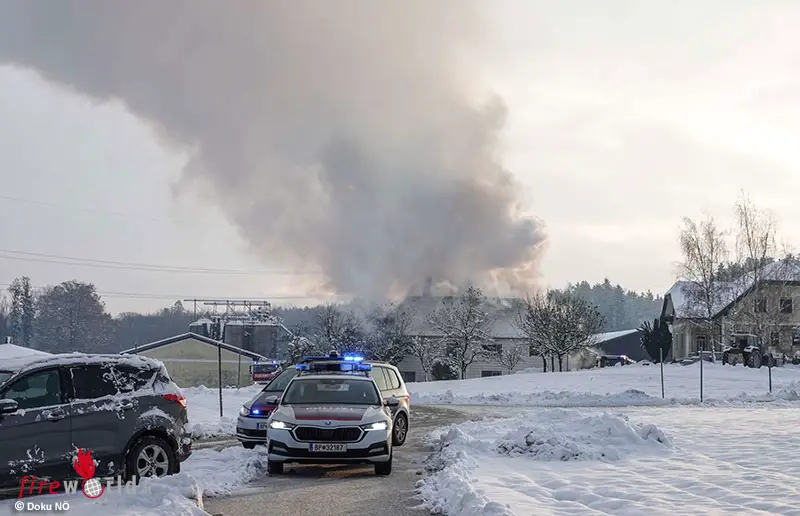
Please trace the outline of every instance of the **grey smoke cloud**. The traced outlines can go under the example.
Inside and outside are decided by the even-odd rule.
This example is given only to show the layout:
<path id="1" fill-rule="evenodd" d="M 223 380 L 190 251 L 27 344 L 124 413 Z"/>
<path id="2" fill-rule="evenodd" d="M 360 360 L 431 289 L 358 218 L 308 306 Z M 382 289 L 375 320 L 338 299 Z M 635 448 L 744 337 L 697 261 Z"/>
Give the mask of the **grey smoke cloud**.
<path id="1" fill-rule="evenodd" d="M 100 101 L 118 99 L 172 145 L 193 149 L 192 157 L 182 176 L 182 185 L 200 186 L 222 209 L 264 261 L 298 267 L 319 266 L 327 279 L 326 286 L 340 293 L 380 298 L 418 288 L 425 277 L 457 284 L 467 280 L 524 290 L 535 282 L 545 237 L 541 222 L 521 216 L 523 190 L 503 166 L 498 141 L 507 114 L 500 98 L 476 103 L 476 72 L 470 64 L 470 51 L 481 38 L 481 17 L 473 0 L 370 1 L 186 0 L 62 0 L 55 2 L 28 0 L 0 2 L 0 62 L 33 69 L 49 80 Z"/>

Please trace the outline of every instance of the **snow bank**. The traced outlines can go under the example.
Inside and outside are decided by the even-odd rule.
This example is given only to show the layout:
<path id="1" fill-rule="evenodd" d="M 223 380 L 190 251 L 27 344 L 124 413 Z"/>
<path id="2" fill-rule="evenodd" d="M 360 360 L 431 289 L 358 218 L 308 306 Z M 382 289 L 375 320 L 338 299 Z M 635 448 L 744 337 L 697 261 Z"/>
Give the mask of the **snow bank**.
<path id="1" fill-rule="evenodd" d="M 230 437 L 235 434 L 236 420 L 241 406 L 255 396 L 264 386 L 254 385 L 240 388 L 223 388 L 223 417 L 219 416 L 219 390 L 202 386 L 198 387 L 182 388 L 182 392 L 187 399 L 187 407 L 190 428 L 195 439 L 205 439 L 223 437 Z"/>
<path id="2" fill-rule="evenodd" d="M 645 366 L 637 365 L 555 373 L 523 373 L 505 376 L 462 380 L 411 383 L 407 384 L 414 404 L 507 405 L 519 405 L 553 407 L 602 407 L 682 405 L 699 403 L 699 363 L 687 366 L 668 364 L 664 368 L 666 398 L 662 398 L 659 365 Z M 704 398 L 707 402 L 719 404 L 783 400 L 794 401 L 800 399 L 800 367 L 790 365 L 772 369 L 773 394 L 769 394 L 769 373 L 767 368 L 753 369 L 740 366 L 725 366 L 720 364 L 704 363 Z"/>
<path id="3" fill-rule="evenodd" d="M 198 501 L 205 497 L 226 495 L 265 475 L 266 471 L 267 455 L 263 449 L 247 450 L 241 447 L 232 447 L 217 451 L 204 449 L 196 451 L 182 466 L 182 473 L 161 479 L 145 480 L 138 486 L 136 493 L 126 493 L 124 487 L 120 493 L 113 487 L 96 500 L 89 500 L 81 494 L 34 497 L 30 501 L 53 503 L 64 500 L 70 503 L 70 511 L 85 516 L 193 516 L 209 514 L 198 507 Z M 9 514 L 17 514 L 13 509 L 13 501 L 0 501 L 0 513 L 7 509 Z"/>
<path id="4" fill-rule="evenodd" d="M 497 453 L 514 457 L 523 457 L 535 460 L 621 460 L 621 451 L 637 446 L 651 446 L 655 448 L 672 445 L 664 434 L 654 425 L 633 424 L 626 417 L 605 413 L 585 416 L 577 420 L 568 413 L 564 413 L 568 417 L 554 418 L 545 423 L 526 421 L 494 444 L 493 448 Z"/>
<path id="5" fill-rule="evenodd" d="M 433 432 L 426 438 L 435 451 L 426 461 L 427 476 L 417 484 L 418 492 L 425 508 L 435 513 L 453 516 L 482 515 L 508 515 L 513 514 L 508 506 L 490 500 L 472 480 L 473 472 L 480 468 L 490 467 L 498 460 L 504 461 L 499 469 L 509 471 L 522 461 L 603 461 L 607 462 L 620 461 L 627 457 L 670 451 L 673 444 L 657 426 L 632 423 L 626 416 L 606 413 L 588 414 L 573 410 L 546 409 L 510 418 L 461 423 Z"/>

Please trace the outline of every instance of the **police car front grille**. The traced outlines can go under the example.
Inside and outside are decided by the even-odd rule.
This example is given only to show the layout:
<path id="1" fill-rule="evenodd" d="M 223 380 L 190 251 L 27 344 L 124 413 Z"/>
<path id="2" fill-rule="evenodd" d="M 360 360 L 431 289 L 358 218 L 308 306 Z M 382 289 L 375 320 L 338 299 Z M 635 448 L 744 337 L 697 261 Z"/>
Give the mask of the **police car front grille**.
<path id="1" fill-rule="evenodd" d="M 357 427 L 324 428 L 305 426 L 299 426 L 294 430 L 295 436 L 298 441 L 319 442 L 353 442 L 357 441 L 361 438 L 362 430 Z"/>

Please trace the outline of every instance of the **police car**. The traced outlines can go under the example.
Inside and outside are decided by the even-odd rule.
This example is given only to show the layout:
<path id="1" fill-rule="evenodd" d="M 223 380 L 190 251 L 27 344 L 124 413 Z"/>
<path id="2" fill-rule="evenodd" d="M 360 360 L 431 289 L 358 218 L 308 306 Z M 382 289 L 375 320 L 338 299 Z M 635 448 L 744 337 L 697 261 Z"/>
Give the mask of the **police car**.
<path id="1" fill-rule="evenodd" d="M 390 475 L 392 468 L 392 409 L 401 404 L 398 398 L 389 398 L 384 400 L 376 383 L 369 374 L 373 366 L 363 363 L 363 356 L 346 355 L 336 359 L 329 357 L 306 357 L 296 367 L 298 374 L 289 382 L 267 423 L 268 469 L 269 474 L 282 474 L 286 463 L 313 464 L 373 464 L 376 475 Z"/>

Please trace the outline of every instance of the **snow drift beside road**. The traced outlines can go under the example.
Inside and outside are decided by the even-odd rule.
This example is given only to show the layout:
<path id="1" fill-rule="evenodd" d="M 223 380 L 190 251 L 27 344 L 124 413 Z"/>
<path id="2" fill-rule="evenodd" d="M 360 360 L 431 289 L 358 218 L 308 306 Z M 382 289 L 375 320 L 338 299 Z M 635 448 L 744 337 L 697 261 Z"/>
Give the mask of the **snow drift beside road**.
<path id="1" fill-rule="evenodd" d="M 70 512 L 87 516 L 189 516 L 208 515 L 197 506 L 197 498 L 225 495 L 245 486 L 250 482 L 266 475 L 266 453 L 264 449 L 246 450 L 241 447 L 232 447 L 217 451 L 205 449 L 195 451 L 189 459 L 182 464 L 182 473 L 160 479 L 146 480 L 138 487 L 136 493 L 127 494 L 124 487 L 119 494 L 114 486 L 97 500 L 88 499 L 82 494 L 31 497 L 29 501 L 53 503 L 62 500 L 70 502 Z M 0 514 L 6 508 L 11 515 L 14 500 L 0 502 Z"/>
<path id="2" fill-rule="evenodd" d="M 203 386 L 197 387 L 182 388 L 182 392 L 187 399 L 187 407 L 190 428 L 195 439 L 207 439 L 221 437 L 231 437 L 235 434 L 236 420 L 241 406 L 252 398 L 263 389 L 263 385 L 251 385 L 240 389 L 234 388 L 223 388 L 223 418 L 219 414 L 219 390 Z"/>
<path id="3" fill-rule="evenodd" d="M 552 373 L 524 373 L 494 377 L 460 380 L 412 383 L 407 384 L 414 404 L 528 405 L 532 406 L 575 407 L 654 406 L 677 404 L 691 404 L 699 402 L 699 363 L 687 366 L 668 364 L 664 368 L 666 398 L 662 400 L 659 365 L 644 366 L 638 365 Z M 723 402 L 741 402 L 784 400 L 797 400 L 800 389 L 800 367 L 790 365 L 772 369 L 773 395 L 769 395 L 769 373 L 766 367 L 759 369 L 704 363 L 704 397 L 706 401 Z"/>
<path id="4" fill-rule="evenodd" d="M 671 451 L 672 444 L 665 434 L 655 426 L 632 423 L 626 416 L 607 413 L 586 414 L 576 410 L 547 409 L 540 411 L 530 412 L 514 418 L 487 420 L 452 425 L 429 434 L 428 440 L 435 450 L 426 463 L 427 477 L 418 483 L 419 495 L 426 509 L 451 516 L 484 515 L 500 516 L 513 514 L 508 507 L 487 498 L 472 482 L 471 473 L 479 467 L 490 468 L 497 463 L 499 470 L 511 470 L 518 461 L 620 461 L 627 457 L 648 454 L 659 454 Z"/>

